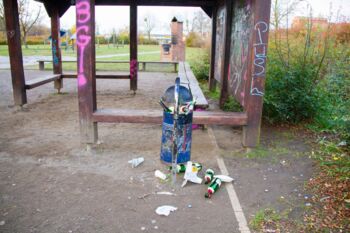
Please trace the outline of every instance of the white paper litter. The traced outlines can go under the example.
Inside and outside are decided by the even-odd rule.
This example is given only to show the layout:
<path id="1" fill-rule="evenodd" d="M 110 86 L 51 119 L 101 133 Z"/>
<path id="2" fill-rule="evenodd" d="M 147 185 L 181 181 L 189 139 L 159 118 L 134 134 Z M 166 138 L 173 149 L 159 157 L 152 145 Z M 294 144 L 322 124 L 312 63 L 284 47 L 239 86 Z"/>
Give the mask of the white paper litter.
<path id="1" fill-rule="evenodd" d="M 187 181 L 190 181 L 194 183 L 200 184 L 202 183 L 202 179 L 197 176 L 198 172 L 198 170 L 194 169 L 191 161 L 188 161 L 186 167 L 186 169 L 184 177 L 185 181 L 183 182 L 182 187 L 184 187 L 186 185 Z"/>
<path id="2" fill-rule="evenodd" d="M 138 157 L 140 158 L 135 158 L 131 160 L 128 161 L 128 163 L 132 165 L 132 168 L 134 168 L 138 166 L 139 165 L 144 162 L 144 158 L 142 157 Z"/>
<path id="3" fill-rule="evenodd" d="M 155 173 L 155 177 L 159 178 L 163 180 L 166 180 L 167 178 L 167 176 L 162 172 L 158 170 L 156 170 Z"/>
<path id="4" fill-rule="evenodd" d="M 234 181 L 234 179 L 226 175 L 214 175 L 214 178 L 218 178 L 223 182 L 230 182 Z"/>
<path id="5" fill-rule="evenodd" d="M 176 194 L 169 192 L 164 191 L 160 191 L 155 193 L 158 195 L 174 195 L 175 197 Z"/>
<path id="6" fill-rule="evenodd" d="M 177 207 L 172 206 L 168 205 L 162 205 L 164 206 L 160 206 L 156 209 L 156 213 L 159 215 L 169 216 L 170 212 L 177 210 Z"/>

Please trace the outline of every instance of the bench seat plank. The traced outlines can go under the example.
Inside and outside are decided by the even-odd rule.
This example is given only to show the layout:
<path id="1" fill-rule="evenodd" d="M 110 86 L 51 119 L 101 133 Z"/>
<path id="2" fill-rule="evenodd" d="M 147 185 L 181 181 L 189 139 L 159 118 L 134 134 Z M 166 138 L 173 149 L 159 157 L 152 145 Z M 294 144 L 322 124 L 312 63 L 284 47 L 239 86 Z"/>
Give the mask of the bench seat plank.
<path id="1" fill-rule="evenodd" d="M 61 74 L 52 74 L 54 75 L 50 75 L 33 79 L 31 80 L 27 80 L 25 86 L 26 89 L 31 89 L 45 84 L 59 79 L 61 78 Z"/>
<path id="2" fill-rule="evenodd" d="M 197 98 L 196 105 L 195 103 L 196 107 L 197 107 L 205 109 L 209 107 L 209 106 L 208 102 L 203 93 L 196 78 L 190 68 L 189 64 L 186 62 L 180 62 L 179 65 L 179 70 L 178 74 L 182 84 L 183 82 L 186 87 L 186 83 L 189 83 L 191 90 L 192 93 L 195 98 Z"/>
<path id="3" fill-rule="evenodd" d="M 98 73 L 95 75 L 96 79 L 130 79 L 130 75 L 126 74 L 113 74 L 113 72 L 105 72 L 103 73 Z M 63 75 L 62 73 L 62 78 L 74 79 L 77 78 L 77 74 L 75 73 L 64 73 Z"/>

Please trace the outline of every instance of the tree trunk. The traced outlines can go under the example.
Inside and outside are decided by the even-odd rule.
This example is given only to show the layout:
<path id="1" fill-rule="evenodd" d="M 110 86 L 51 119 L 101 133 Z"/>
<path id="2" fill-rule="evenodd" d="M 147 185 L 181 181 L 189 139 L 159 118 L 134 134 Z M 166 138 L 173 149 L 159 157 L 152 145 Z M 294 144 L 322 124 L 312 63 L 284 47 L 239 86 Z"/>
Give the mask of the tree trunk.
<path id="1" fill-rule="evenodd" d="M 150 42 L 150 36 L 151 32 L 149 30 L 148 35 L 148 39 Z"/>
<path id="2" fill-rule="evenodd" d="M 27 35 L 24 31 L 23 33 L 23 38 L 22 39 L 23 41 L 22 42 L 26 49 L 28 49 L 27 40 Z"/>

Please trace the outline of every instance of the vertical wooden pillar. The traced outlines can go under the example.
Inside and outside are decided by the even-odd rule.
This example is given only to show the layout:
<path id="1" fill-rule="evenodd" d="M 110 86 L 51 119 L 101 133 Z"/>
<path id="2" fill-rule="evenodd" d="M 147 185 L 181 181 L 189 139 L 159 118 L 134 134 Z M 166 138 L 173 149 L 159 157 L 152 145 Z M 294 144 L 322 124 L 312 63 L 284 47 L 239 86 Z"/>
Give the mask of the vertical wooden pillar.
<path id="1" fill-rule="evenodd" d="M 271 0 L 254 0 L 253 4 L 254 24 L 252 30 L 252 38 L 250 48 L 250 60 L 248 66 L 249 77 L 247 81 L 245 89 L 247 102 L 245 106 L 244 106 L 248 116 L 248 124 L 243 129 L 243 145 L 247 147 L 255 147 L 259 142 L 262 111 L 264 90 L 266 71 L 266 60 L 268 40 Z"/>
<path id="2" fill-rule="evenodd" d="M 51 44 L 52 48 L 53 66 L 53 73 L 56 74 L 62 74 L 62 60 L 61 56 L 60 35 L 60 18 L 59 13 L 57 8 L 52 9 L 51 22 Z M 54 81 L 54 86 L 57 90 L 60 94 L 60 90 L 63 86 L 63 81 L 60 77 L 60 79 Z"/>
<path id="3" fill-rule="evenodd" d="M 79 113 L 81 139 L 82 143 L 86 143 L 88 144 L 97 142 L 97 123 L 92 121 L 92 114 L 96 109 L 96 94 L 95 63 L 95 0 L 76 0 L 76 12 L 77 56 L 77 77 L 78 91 Z"/>
<path id="4" fill-rule="evenodd" d="M 233 12 L 233 0 L 226 0 L 226 11 L 225 20 L 226 22 L 224 36 L 225 36 L 224 43 L 225 43 L 223 53 L 224 51 L 224 63 L 223 68 L 221 72 L 221 85 L 220 98 L 219 103 L 221 108 L 223 108 L 224 104 L 228 98 L 228 77 L 230 58 L 231 36 Z"/>
<path id="5" fill-rule="evenodd" d="M 138 68 L 137 53 L 137 5 L 136 1 L 132 1 L 131 5 L 130 6 L 130 90 L 136 91 L 137 89 Z"/>
<path id="6" fill-rule="evenodd" d="M 217 8 L 215 7 L 213 7 L 212 20 L 212 27 L 211 46 L 210 67 L 209 80 L 209 89 L 210 91 L 214 91 L 216 88 L 216 81 L 214 76 L 215 72 L 215 60 L 216 42 L 216 32 L 217 14 Z"/>
<path id="7" fill-rule="evenodd" d="M 23 65 L 23 61 L 21 45 L 21 39 L 19 21 L 17 0 L 3 0 L 4 12 L 5 10 L 6 29 L 8 45 L 10 59 L 12 82 L 14 100 L 14 104 L 21 106 L 27 103 L 27 99 L 25 85 L 25 79 Z"/>

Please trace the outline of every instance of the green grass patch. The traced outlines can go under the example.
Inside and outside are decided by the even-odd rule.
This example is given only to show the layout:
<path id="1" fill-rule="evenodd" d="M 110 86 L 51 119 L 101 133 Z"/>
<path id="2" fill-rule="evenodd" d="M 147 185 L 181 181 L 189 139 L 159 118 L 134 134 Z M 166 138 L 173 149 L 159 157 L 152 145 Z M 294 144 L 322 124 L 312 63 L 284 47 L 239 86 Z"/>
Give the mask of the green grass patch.
<path id="1" fill-rule="evenodd" d="M 278 212 L 273 209 L 269 208 L 264 209 L 260 210 L 255 214 L 255 215 L 253 219 L 250 221 L 249 225 L 255 230 L 260 232 L 260 231 L 264 229 L 265 225 L 275 225 L 275 227 L 273 228 L 277 229 L 278 228 L 277 224 L 282 218 L 282 217 Z"/>
<path id="2" fill-rule="evenodd" d="M 349 148 L 339 146 L 333 142 L 322 140 L 319 142 L 320 148 L 312 152 L 312 157 L 318 161 L 322 169 L 326 171 L 328 176 L 342 180 L 349 180 L 350 174 L 350 163 Z"/>
<path id="3" fill-rule="evenodd" d="M 267 148 L 261 147 L 263 146 L 259 146 L 255 148 L 245 154 L 246 157 L 251 159 L 256 158 L 264 158 L 270 156 L 271 154 L 270 150 Z"/>
<path id="4" fill-rule="evenodd" d="M 28 49 L 23 46 L 22 47 L 22 52 L 23 56 L 51 56 L 52 54 L 50 45 L 28 45 Z M 125 45 L 124 47 L 113 47 L 111 44 L 110 46 L 106 45 L 101 45 L 97 46 L 96 44 L 96 56 L 116 54 L 124 54 L 129 53 L 129 45 Z M 138 51 L 139 53 L 146 52 L 160 51 L 160 46 L 156 45 L 138 45 Z M 66 50 L 65 47 L 61 47 L 62 56 L 65 56 L 76 57 L 76 50 L 74 50 L 74 51 L 70 48 Z M 6 45 L 0 45 L 0 56 L 8 56 L 8 46 Z M 157 55 L 160 56 L 160 53 Z"/>
<path id="5" fill-rule="evenodd" d="M 199 81 L 199 85 L 203 92 L 203 93 L 206 97 L 211 99 L 214 100 L 218 101 L 220 97 L 220 92 L 218 87 L 215 87 L 217 88 L 213 91 L 210 91 L 208 87 L 208 83 L 209 82 L 201 80 L 203 81 Z"/>

